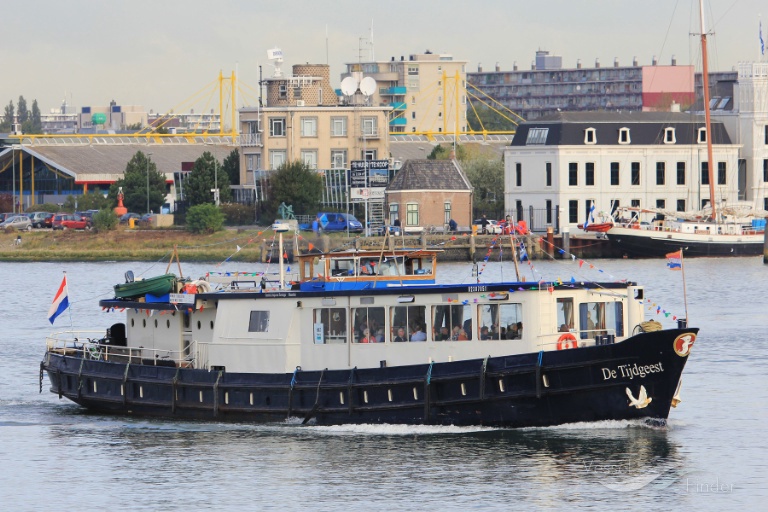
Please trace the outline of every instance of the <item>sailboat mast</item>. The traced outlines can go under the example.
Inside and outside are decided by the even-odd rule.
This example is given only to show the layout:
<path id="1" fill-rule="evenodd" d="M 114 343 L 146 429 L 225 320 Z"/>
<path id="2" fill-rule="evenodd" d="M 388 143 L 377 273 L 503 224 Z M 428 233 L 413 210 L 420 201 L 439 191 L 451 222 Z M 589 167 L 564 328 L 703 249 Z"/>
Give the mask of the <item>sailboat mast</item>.
<path id="1" fill-rule="evenodd" d="M 711 216 L 713 221 L 717 221 L 715 198 L 714 169 L 715 165 L 713 157 L 711 121 L 710 110 L 710 98 L 708 68 L 707 43 L 706 31 L 704 17 L 703 0 L 699 0 L 700 8 L 700 21 L 703 70 L 702 77 L 705 118 L 706 142 L 707 150 L 709 187 L 710 195 Z"/>

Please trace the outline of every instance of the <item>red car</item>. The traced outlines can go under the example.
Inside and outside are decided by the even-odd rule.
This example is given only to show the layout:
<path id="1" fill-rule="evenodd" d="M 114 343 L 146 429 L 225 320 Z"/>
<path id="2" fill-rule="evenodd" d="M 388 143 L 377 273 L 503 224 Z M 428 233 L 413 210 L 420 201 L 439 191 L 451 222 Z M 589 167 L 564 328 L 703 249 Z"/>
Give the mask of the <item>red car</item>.
<path id="1" fill-rule="evenodd" d="M 80 229 L 91 230 L 91 223 L 89 219 L 76 214 L 58 214 L 53 217 L 52 226 L 53 230 Z"/>

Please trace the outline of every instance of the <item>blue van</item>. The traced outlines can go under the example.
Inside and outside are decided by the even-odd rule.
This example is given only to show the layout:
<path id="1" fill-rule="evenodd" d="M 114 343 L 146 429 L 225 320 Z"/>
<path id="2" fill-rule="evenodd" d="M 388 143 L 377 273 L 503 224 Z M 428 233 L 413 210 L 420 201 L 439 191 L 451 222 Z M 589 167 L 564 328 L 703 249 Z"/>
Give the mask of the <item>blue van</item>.
<path id="1" fill-rule="evenodd" d="M 321 212 L 318 213 L 319 227 L 322 231 L 346 231 L 348 227 L 350 232 L 363 232 L 363 225 L 353 215 L 342 213 Z"/>

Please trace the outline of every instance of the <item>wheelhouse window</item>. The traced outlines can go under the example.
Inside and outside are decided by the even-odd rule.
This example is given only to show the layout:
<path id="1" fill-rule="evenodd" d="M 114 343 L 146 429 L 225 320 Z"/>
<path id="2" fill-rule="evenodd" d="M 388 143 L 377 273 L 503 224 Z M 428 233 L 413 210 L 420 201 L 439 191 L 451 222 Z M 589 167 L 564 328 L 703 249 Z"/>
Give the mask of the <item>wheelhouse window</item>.
<path id="1" fill-rule="evenodd" d="M 484 304 L 478 306 L 478 325 L 479 323 L 478 336 L 480 340 L 487 340 L 520 339 L 522 336 L 522 305 L 518 303 L 506 303 L 502 304 Z"/>
<path id="2" fill-rule="evenodd" d="M 557 311 L 557 330 L 561 332 L 568 332 L 573 329 L 575 325 L 574 318 L 574 305 L 573 298 L 558 298 L 556 303 Z"/>
<path id="3" fill-rule="evenodd" d="M 623 319 L 623 304 L 620 302 L 588 302 L 579 305 L 580 339 L 590 339 L 600 335 L 611 334 L 618 336 L 624 336 Z"/>
<path id="4" fill-rule="evenodd" d="M 462 304 L 444 305 L 433 306 L 432 311 L 432 339 L 436 341 L 463 341 L 472 339 L 472 333 L 471 306 Z"/>
<path id="5" fill-rule="evenodd" d="M 250 314 L 248 332 L 269 332 L 269 323 L 270 311 L 251 311 Z"/>
<path id="6" fill-rule="evenodd" d="M 407 337 L 407 341 L 426 341 L 426 306 L 395 306 L 390 309 L 391 341 L 404 341 L 399 333 L 404 333 Z"/>
<path id="7" fill-rule="evenodd" d="M 319 344 L 340 343 L 346 343 L 347 337 L 347 313 L 345 308 L 339 308 L 329 307 L 327 308 L 318 308 L 313 310 L 313 322 L 315 339 L 315 343 Z"/>
<path id="8" fill-rule="evenodd" d="M 360 307 L 353 310 L 352 319 L 353 317 L 353 343 L 379 343 L 385 341 L 385 307 Z"/>

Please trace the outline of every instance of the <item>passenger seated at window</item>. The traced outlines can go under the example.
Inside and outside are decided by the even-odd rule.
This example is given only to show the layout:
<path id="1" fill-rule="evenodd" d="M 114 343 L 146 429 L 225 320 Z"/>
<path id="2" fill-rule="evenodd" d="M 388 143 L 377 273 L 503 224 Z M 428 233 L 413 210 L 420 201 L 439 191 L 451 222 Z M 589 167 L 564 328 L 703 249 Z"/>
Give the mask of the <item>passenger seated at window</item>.
<path id="1" fill-rule="evenodd" d="M 465 341 L 469 339 L 465 331 L 458 324 L 454 326 L 451 338 L 452 341 Z"/>
<path id="2" fill-rule="evenodd" d="M 415 342 L 426 341 L 426 334 L 422 328 L 423 327 L 419 324 L 414 325 L 414 326 L 410 341 Z"/>
<path id="3" fill-rule="evenodd" d="M 444 326 L 440 328 L 440 333 L 438 337 L 436 339 L 439 341 L 443 341 L 450 340 L 451 337 L 449 329 L 447 326 Z"/>
<path id="4" fill-rule="evenodd" d="M 369 329 L 365 329 L 363 333 L 363 337 L 361 338 L 359 342 L 362 343 L 375 343 L 377 342 L 375 338 L 376 337 L 371 336 L 370 333 Z"/>
<path id="5" fill-rule="evenodd" d="M 375 336 L 376 342 L 380 343 L 384 342 L 384 330 L 383 328 L 379 328 L 376 332 Z"/>
<path id="6" fill-rule="evenodd" d="M 463 328 L 465 334 L 468 340 L 471 340 L 473 335 L 472 334 L 472 322 L 471 318 L 464 321 Z"/>
<path id="7" fill-rule="evenodd" d="M 490 340 L 491 338 L 489 331 L 489 329 L 487 326 L 483 326 L 482 328 L 481 326 L 480 336 L 480 340 Z"/>
<path id="8" fill-rule="evenodd" d="M 513 323 L 508 325 L 506 338 L 504 339 L 516 339 L 520 338 L 520 334 L 519 332 L 517 323 Z"/>
<path id="9" fill-rule="evenodd" d="M 570 330 L 567 324 L 564 323 L 560 325 L 559 332 L 569 332 Z"/>
<path id="10" fill-rule="evenodd" d="M 406 335 L 405 330 L 402 326 L 397 329 L 397 334 L 393 340 L 395 342 L 403 342 L 408 341 Z"/>

